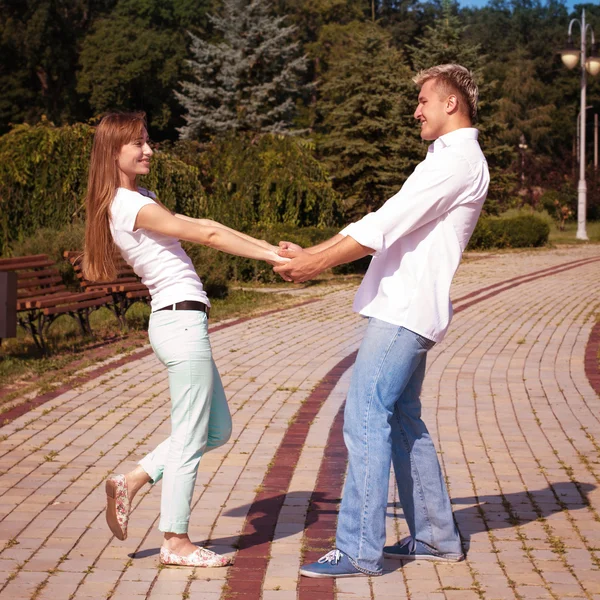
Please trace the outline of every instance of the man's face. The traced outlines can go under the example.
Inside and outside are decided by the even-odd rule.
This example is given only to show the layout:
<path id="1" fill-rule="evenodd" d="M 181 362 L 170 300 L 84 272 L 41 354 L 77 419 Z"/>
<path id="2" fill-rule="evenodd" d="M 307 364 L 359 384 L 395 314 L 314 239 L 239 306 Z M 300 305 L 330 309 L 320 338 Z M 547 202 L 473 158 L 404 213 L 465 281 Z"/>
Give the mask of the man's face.
<path id="1" fill-rule="evenodd" d="M 420 134 L 423 140 L 433 141 L 445 133 L 449 123 L 449 118 L 447 98 L 442 99 L 435 87 L 435 79 L 429 79 L 423 85 L 419 93 L 418 101 L 418 105 L 413 116 L 421 123 L 421 130 Z"/>

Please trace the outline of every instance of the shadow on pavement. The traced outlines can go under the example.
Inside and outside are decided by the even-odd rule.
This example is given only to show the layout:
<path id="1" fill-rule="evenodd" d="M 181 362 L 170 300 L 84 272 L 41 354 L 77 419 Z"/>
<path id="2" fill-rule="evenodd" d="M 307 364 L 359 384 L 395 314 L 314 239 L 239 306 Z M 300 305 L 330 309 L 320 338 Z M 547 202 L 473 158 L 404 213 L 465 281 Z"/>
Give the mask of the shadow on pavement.
<path id="1" fill-rule="evenodd" d="M 589 504 L 587 495 L 597 487 L 593 484 L 564 481 L 543 489 L 505 494 L 453 498 L 454 514 L 464 545 L 468 549 L 471 535 L 487 531 L 510 528 L 553 515 L 564 510 L 581 510 Z M 338 512 L 340 499 L 325 492 L 298 491 L 287 494 L 275 494 L 253 503 L 239 506 L 223 512 L 225 517 L 247 517 L 246 532 L 239 536 L 231 536 L 193 542 L 218 550 L 230 548 L 249 548 L 294 535 L 314 526 L 318 527 L 320 522 L 329 525 Z M 297 506 L 299 517 L 283 524 L 278 522 L 279 514 L 284 503 L 288 506 Z M 132 558 L 145 558 L 159 553 L 159 548 L 150 548 L 128 555 Z M 301 518 L 303 508 L 309 498 L 311 502 L 305 519 Z M 400 504 L 389 503 L 388 507 L 401 508 Z M 388 512 L 387 516 L 392 517 L 394 513 Z M 463 508 L 456 508 L 461 505 L 469 505 Z M 400 509 L 397 516 L 403 516 Z"/>

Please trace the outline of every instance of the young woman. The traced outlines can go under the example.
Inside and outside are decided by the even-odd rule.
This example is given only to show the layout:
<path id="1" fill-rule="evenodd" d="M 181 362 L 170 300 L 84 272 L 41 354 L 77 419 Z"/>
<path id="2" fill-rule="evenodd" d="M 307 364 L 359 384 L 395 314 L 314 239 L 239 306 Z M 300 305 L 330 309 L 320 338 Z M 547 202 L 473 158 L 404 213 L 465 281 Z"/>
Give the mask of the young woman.
<path id="1" fill-rule="evenodd" d="M 158 201 L 153 193 L 137 186 L 137 177 L 149 173 L 152 151 L 149 145 L 144 115 L 139 113 L 105 115 L 97 127 L 92 148 L 88 185 L 84 272 L 87 279 L 97 281 L 115 279 L 116 248 L 149 288 L 152 298 L 148 337 L 158 358 L 168 369 L 171 404 L 171 436 L 139 462 L 139 466 L 128 474 L 112 476 L 106 483 L 107 503 L 106 519 L 112 533 L 120 540 L 126 539 L 130 506 L 135 495 L 145 483 L 163 480 L 159 529 L 165 534 L 160 556 L 161 564 L 211 567 L 229 565 L 229 559 L 192 544 L 187 534 L 192 496 L 200 459 L 204 452 L 228 442 L 231 431 L 231 419 L 221 380 L 213 360 L 207 330 L 207 322 L 210 304 L 201 282 L 179 240 L 196 242 L 228 253 L 278 264 L 287 260 L 278 256 L 276 247 L 206 219 L 195 219 L 171 213 Z"/>

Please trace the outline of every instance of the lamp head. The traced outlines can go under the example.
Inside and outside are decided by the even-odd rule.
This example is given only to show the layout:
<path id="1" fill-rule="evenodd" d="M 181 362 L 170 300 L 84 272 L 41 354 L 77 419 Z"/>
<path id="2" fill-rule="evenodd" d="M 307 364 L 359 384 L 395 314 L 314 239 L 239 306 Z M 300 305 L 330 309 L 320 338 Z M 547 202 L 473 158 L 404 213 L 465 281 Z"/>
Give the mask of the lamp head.
<path id="1" fill-rule="evenodd" d="M 590 56 L 586 60 L 586 70 L 592 75 L 597 75 L 600 71 L 600 58 L 597 53 L 595 42 L 592 46 Z"/>
<path id="2" fill-rule="evenodd" d="M 569 36 L 568 40 L 567 45 L 564 49 L 560 51 L 562 63 L 569 69 L 573 69 L 579 61 L 580 55 L 580 51 L 575 48 L 573 44 L 571 36 Z"/>

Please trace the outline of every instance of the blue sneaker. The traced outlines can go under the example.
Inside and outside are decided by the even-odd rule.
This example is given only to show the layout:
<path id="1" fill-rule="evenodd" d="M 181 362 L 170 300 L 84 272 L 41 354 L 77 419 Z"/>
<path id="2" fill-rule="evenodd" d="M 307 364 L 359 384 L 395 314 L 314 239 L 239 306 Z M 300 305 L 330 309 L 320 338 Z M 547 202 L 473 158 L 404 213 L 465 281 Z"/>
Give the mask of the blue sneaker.
<path id="1" fill-rule="evenodd" d="M 392 546 L 385 546 L 383 551 L 384 557 L 391 558 L 403 561 L 423 560 L 445 562 L 458 562 L 464 560 L 464 554 L 455 554 L 451 553 L 441 554 L 429 546 L 408 536 Z"/>
<path id="2" fill-rule="evenodd" d="M 340 577 L 345 577 L 368 576 L 367 574 L 357 569 L 346 555 L 336 548 L 322 557 L 317 562 L 304 565 L 300 570 L 300 574 L 307 577 L 317 578 Z"/>

